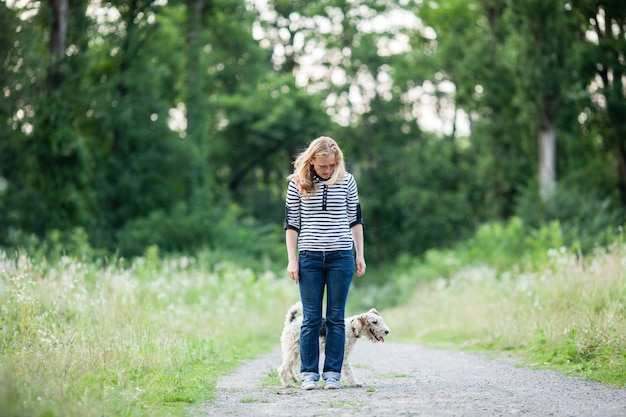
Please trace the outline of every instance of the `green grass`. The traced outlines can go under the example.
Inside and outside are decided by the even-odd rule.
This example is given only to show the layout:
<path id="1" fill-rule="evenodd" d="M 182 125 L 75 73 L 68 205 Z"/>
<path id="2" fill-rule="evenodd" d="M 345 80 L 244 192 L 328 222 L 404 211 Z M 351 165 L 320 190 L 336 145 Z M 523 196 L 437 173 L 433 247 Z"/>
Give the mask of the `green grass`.
<path id="1" fill-rule="evenodd" d="M 269 371 L 262 379 L 261 382 L 261 386 L 266 388 L 269 387 L 280 387 L 281 385 L 280 379 L 276 370 L 271 370 L 273 371 Z"/>
<path id="2" fill-rule="evenodd" d="M 256 274 L 250 269 L 207 253 L 194 257 L 160 259 L 155 248 L 130 264 L 120 261 L 113 265 L 95 265 L 64 257 L 56 264 L 36 263 L 24 256 L 14 259 L 0 253 L 0 401 L 3 405 L 3 416 L 87 417 L 92 416 L 182 416 L 190 405 L 212 399 L 217 378 L 227 373 L 242 360 L 267 351 L 278 343 L 285 310 L 298 297 L 297 286 L 271 272 Z"/>
<path id="3" fill-rule="evenodd" d="M 267 403 L 270 401 L 266 399 L 254 398 L 250 397 L 241 400 L 242 403 Z"/>
<path id="4" fill-rule="evenodd" d="M 364 402 L 355 400 L 353 401 L 332 401 L 328 402 L 328 407 L 336 409 L 345 408 L 360 408 L 364 406 Z"/>
<path id="5" fill-rule="evenodd" d="M 376 375 L 376 378 L 383 379 L 388 379 L 407 378 L 412 378 L 414 377 L 408 374 L 398 373 L 393 373 L 391 374 L 380 374 Z"/>
<path id="6" fill-rule="evenodd" d="M 299 298 L 297 286 L 284 275 L 284 265 L 253 264 L 234 255 L 205 251 L 192 257 L 161 257 L 156 247 L 137 260 L 86 261 L 79 257 L 37 262 L 25 256 L 12 257 L 0 252 L 0 401 L 4 417 L 149 417 L 183 416 L 194 406 L 214 398 L 217 378 L 228 373 L 241 362 L 277 347 L 286 309 Z M 520 224 L 485 229 L 473 244 L 446 251 L 431 251 L 420 259 L 402 259 L 397 265 L 378 269 L 371 265 L 366 276 L 357 279 L 349 298 L 348 315 L 377 307 L 392 331 L 387 340 L 417 343 L 514 355 L 528 366 L 548 368 L 621 387 L 626 386 L 626 246 L 621 245 L 583 257 L 569 250 L 543 250 L 558 240 L 558 230 L 554 225 L 545 233 L 537 233 L 525 239 L 526 245 L 513 245 L 509 252 L 489 247 L 510 239 L 523 240 Z M 271 370 L 261 383 L 265 386 L 279 386 L 277 374 Z M 527 246 L 531 251 L 518 255 Z M 404 375 L 385 375 L 397 379 Z"/>
<path id="7" fill-rule="evenodd" d="M 393 340 L 416 341 L 436 346 L 497 352 L 508 352 L 521 359 L 523 364 L 553 369 L 620 387 L 626 387 L 626 276 L 625 272 L 626 246 L 617 246 L 608 251 L 599 251 L 583 259 L 580 255 L 564 249 L 548 251 L 548 261 L 542 266 L 523 268 L 510 263 L 509 268 L 497 270 L 486 265 L 461 268 L 449 278 L 442 278 L 420 283 L 412 299 L 403 306 L 385 311 L 384 318 L 393 330 Z"/>

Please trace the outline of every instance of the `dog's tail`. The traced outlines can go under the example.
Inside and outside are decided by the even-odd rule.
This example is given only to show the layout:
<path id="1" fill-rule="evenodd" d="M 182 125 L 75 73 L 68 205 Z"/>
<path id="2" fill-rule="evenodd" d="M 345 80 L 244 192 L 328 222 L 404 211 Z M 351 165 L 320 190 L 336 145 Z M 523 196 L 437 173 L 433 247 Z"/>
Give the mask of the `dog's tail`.
<path id="1" fill-rule="evenodd" d="M 298 315 L 302 314 L 302 304 L 301 302 L 297 302 L 289 308 L 285 317 L 285 326 L 293 322 Z"/>

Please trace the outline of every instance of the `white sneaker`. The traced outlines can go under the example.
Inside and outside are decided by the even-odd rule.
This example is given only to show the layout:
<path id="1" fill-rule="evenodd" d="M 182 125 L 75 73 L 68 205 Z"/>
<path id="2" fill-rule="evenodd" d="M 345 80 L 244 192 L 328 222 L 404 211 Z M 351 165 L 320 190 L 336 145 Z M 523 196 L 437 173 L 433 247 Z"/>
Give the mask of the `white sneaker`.
<path id="1" fill-rule="evenodd" d="M 316 388 L 317 388 L 317 382 L 312 378 L 305 378 L 302 382 L 301 388 L 304 390 L 312 390 Z"/>
<path id="2" fill-rule="evenodd" d="M 339 383 L 336 379 L 332 378 L 328 378 L 325 382 L 324 389 L 338 389 L 340 388 L 340 384 Z"/>

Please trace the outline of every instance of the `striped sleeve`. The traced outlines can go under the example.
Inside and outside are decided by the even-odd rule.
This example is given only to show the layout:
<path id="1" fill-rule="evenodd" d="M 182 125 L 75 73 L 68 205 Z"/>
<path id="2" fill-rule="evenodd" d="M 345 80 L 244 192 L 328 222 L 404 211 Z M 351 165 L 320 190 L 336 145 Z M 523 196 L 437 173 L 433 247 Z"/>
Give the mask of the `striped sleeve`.
<path id="1" fill-rule="evenodd" d="M 356 181 L 354 177 L 351 174 L 348 178 L 347 187 L 347 202 L 348 216 L 350 228 L 358 224 L 363 224 L 360 202 L 359 203 L 358 189 Z"/>
<path id="2" fill-rule="evenodd" d="M 285 213 L 285 221 L 284 230 L 291 229 L 299 232 L 301 227 L 300 220 L 301 201 L 300 194 L 298 190 L 294 180 L 291 179 L 288 186 L 286 198 Z"/>

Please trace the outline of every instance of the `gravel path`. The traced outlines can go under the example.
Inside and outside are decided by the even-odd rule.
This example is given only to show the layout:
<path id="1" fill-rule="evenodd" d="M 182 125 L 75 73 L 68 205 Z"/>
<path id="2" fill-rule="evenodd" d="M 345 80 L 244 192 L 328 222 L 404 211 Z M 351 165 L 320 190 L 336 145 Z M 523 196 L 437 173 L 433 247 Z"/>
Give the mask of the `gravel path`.
<path id="1" fill-rule="evenodd" d="M 192 413 L 198 417 L 219 416 L 251 417 L 270 416 L 327 416 L 374 417 L 381 416 L 484 417 L 518 415 L 528 417 L 562 416 L 567 417 L 626 417 L 626 389 L 616 389 L 549 371 L 516 368 L 510 359 L 488 359 L 478 354 L 463 352 L 431 349 L 415 345 L 389 343 L 375 344 L 359 342 L 355 347 L 351 359 L 356 377 L 366 385 L 362 388 L 344 388 L 332 391 L 320 389 L 311 391 L 275 386 L 264 386 L 260 383 L 280 364 L 280 349 L 260 358 L 247 362 L 234 373 L 218 382 L 217 399 L 200 407 Z"/>

